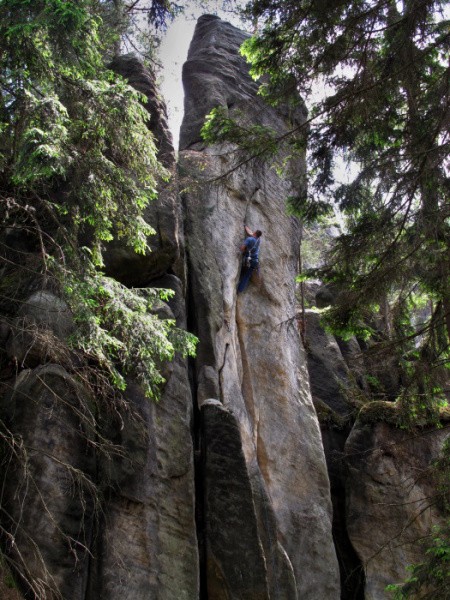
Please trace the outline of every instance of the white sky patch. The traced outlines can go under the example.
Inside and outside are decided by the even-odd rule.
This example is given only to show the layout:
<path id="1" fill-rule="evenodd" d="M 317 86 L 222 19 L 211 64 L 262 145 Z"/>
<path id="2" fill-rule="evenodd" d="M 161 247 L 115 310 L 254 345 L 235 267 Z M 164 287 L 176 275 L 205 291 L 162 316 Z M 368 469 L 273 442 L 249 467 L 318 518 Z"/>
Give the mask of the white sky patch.
<path id="1" fill-rule="evenodd" d="M 183 16 L 180 16 L 172 23 L 164 37 L 159 50 L 159 57 L 162 64 L 162 71 L 159 77 L 159 86 L 161 93 L 165 100 L 168 109 L 169 125 L 173 136 L 175 149 L 178 148 L 179 133 L 183 116 L 183 105 L 184 95 L 182 83 L 182 67 L 187 58 L 188 48 L 194 32 L 196 21 L 192 19 L 188 20 Z"/>

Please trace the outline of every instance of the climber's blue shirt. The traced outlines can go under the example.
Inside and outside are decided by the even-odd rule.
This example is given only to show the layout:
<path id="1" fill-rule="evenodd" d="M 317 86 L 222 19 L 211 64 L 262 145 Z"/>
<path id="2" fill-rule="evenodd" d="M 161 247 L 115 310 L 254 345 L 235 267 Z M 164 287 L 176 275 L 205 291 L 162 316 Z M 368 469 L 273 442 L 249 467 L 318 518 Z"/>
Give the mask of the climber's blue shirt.
<path id="1" fill-rule="evenodd" d="M 259 238 L 255 238 L 251 236 L 250 236 L 245 239 L 244 244 L 246 247 L 248 253 L 250 253 L 251 258 L 254 259 L 258 260 L 259 255 L 259 251 L 260 245 Z"/>
<path id="2" fill-rule="evenodd" d="M 241 271 L 240 279 L 237 290 L 238 293 L 243 292 L 246 288 L 254 272 L 258 272 L 259 266 L 258 258 L 260 245 L 260 238 L 254 238 L 253 236 L 249 236 L 244 241 L 244 245 L 246 250 L 243 256 L 243 263 Z M 250 261 L 248 264 L 248 257 L 250 257 Z"/>

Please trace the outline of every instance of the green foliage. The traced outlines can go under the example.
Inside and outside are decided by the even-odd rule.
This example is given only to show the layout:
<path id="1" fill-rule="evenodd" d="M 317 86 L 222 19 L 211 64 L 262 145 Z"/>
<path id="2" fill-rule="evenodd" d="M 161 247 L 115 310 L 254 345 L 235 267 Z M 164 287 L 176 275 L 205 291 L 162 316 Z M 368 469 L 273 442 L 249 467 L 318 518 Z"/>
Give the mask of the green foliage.
<path id="1" fill-rule="evenodd" d="M 16 194 L 31 191 L 53 199 L 55 209 L 66 216 L 68 235 L 90 234 L 92 247 L 115 237 L 122 237 L 139 252 L 145 252 L 147 236 L 152 229 L 142 220 L 142 211 L 155 194 L 157 179 L 165 174 L 156 158 L 156 148 L 146 126 L 148 116 L 139 102 L 139 94 L 104 68 L 103 47 L 97 35 L 99 19 L 95 12 L 96 2 L 57 2 L 46 0 L 33 2 L 5 0 L 0 7 L 1 71 L 3 130 L 0 141 L 5 167 L 4 177 L 8 186 L 14 186 Z"/>
<path id="2" fill-rule="evenodd" d="M 305 136 L 303 131 L 299 131 L 297 136 L 287 136 L 281 135 L 271 127 L 254 122 L 250 123 L 244 111 L 235 110 L 222 106 L 217 106 L 207 115 L 201 133 L 203 139 L 207 144 L 222 143 L 231 143 L 235 154 L 235 163 L 232 170 L 248 161 L 249 156 L 253 159 L 270 161 L 271 165 L 281 177 L 290 165 L 292 170 L 291 159 L 302 155 L 305 149 Z M 297 198 L 287 198 L 288 209 L 293 209 Z M 303 175 L 300 178 L 303 185 Z M 303 190 L 304 185 L 298 186 Z"/>
<path id="3" fill-rule="evenodd" d="M 320 219 L 315 219 L 315 222 L 308 227 L 303 226 L 302 230 L 301 249 L 302 269 L 307 271 L 310 269 L 318 268 L 324 265 L 327 254 L 332 247 L 333 241 L 340 230 L 340 225 L 333 219 L 329 217 L 323 217 Z M 309 279 L 309 275 L 305 274 L 304 280 Z"/>
<path id="4" fill-rule="evenodd" d="M 438 489 L 439 501 L 442 509 L 448 514 L 450 514 L 450 439 L 447 439 L 444 443 L 441 455 L 434 466 L 437 473 L 438 484 L 437 489 Z"/>
<path id="5" fill-rule="evenodd" d="M 386 588 L 392 595 L 393 600 L 403 600 L 415 598 L 427 599 L 438 598 L 442 600 L 449 600 L 450 594 L 450 522 L 448 522 L 445 527 L 434 529 L 433 536 L 426 549 L 424 562 L 413 565 L 408 568 L 410 575 L 403 584 L 392 584 Z"/>
<path id="6" fill-rule="evenodd" d="M 144 9 L 147 13 L 147 20 L 157 29 L 163 29 L 167 26 L 167 22 L 174 18 L 175 16 L 183 11 L 183 7 L 177 3 L 166 0 L 151 0 Z"/>
<path id="7" fill-rule="evenodd" d="M 81 280 L 67 273 L 63 283 L 66 297 L 75 315 L 77 328 L 69 343 L 76 349 L 81 349 L 84 354 L 98 362 L 102 369 L 107 371 L 113 384 L 119 389 L 124 390 L 126 386 L 125 376 L 132 375 L 141 385 L 147 397 L 158 400 L 162 384 L 166 381 L 161 371 L 163 363 L 172 361 L 176 352 L 181 352 L 183 356 L 195 355 L 196 337 L 175 327 L 175 320 L 168 318 L 160 318 L 158 314 L 164 307 L 161 300 L 166 300 L 174 293 L 170 290 L 150 288 L 136 289 L 128 289 L 115 280 L 92 271 Z"/>
<path id="8" fill-rule="evenodd" d="M 253 77 L 267 76 L 261 91 L 267 99 L 275 103 L 290 80 L 294 79 L 298 89 L 310 105 L 309 160 L 309 190 L 307 195 L 291 200 L 291 207 L 306 222 L 315 221 L 336 205 L 346 218 L 346 230 L 334 243 L 323 264 L 312 276 L 334 284 L 341 292 L 325 317 L 326 323 L 342 336 L 366 335 L 378 328 L 370 326 L 377 318 L 379 305 L 386 299 L 392 306 L 394 321 L 386 326 L 389 344 L 395 342 L 404 367 L 406 397 L 421 405 L 424 397 L 436 406 L 440 404 L 443 385 L 443 365 L 449 362 L 450 310 L 450 280 L 448 202 L 450 181 L 444 164 L 449 151 L 447 118 L 450 95 L 448 55 L 450 42 L 442 1 L 428 0 L 420 3 L 377 0 L 319 3 L 303 1 L 251 0 L 246 9 L 248 17 L 259 25 L 256 35 L 245 42 L 242 53 L 250 60 Z M 337 159 L 357 167 L 358 173 L 351 182 L 335 182 Z M 418 319 L 417 297 L 426 298 L 432 308 Z"/>
<path id="9" fill-rule="evenodd" d="M 271 128 L 256 124 L 246 125 L 242 122 L 243 118 L 242 113 L 234 113 L 233 118 L 228 115 L 228 109 L 222 106 L 213 109 L 207 116 L 201 131 L 201 134 L 204 141 L 210 144 L 214 143 L 219 140 L 223 142 L 226 141 L 237 145 L 244 150 L 259 155 L 263 154 L 270 156 L 278 152 L 278 137 L 276 132 Z"/>
<path id="10" fill-rule="evenodd" d="M 105 67 L 104 63 L 120 30 L 105 35 L 104 18 L 121 3 L 91 0 L 1 0 L 0 9 L 0 183 L 3 246 L 5 250 L 3 274 L 24 288 L 3 289 L 4 295 L 15 303 L 24 299 L 28 286 L 54 287 L 69 301 L 79 327 L 72 343 L 108 371 L 116 385 L 123 389 L 125 375 L 132 373 L 140 380 L 149 396 L 156 399 L 162 379 L 161 366 L 163 361 L 172 359 L 176 350 L 192 353 L 195 345 L 192 336 L 177 331 L 172 319 L 160 319 L 153 312 L 157 296 L 153 293 L 127 289 L 101 274 L 103 244 L 117 238 L 139 253 L 149 252 L 147 240 L 154 230 L 144 219 L 144 210 L 155 196 L 158 182 L 169 176 L 157 160 L 157 149 L 148 128 L 148 115 L 137 92 Z M 6 256 L 12 250 L 4 240 L 17 232 L 28 248 L 12 260 Z M 168 10 L 168 3 L 152 2 L 156 10 Z M 14 281 L 14 269 L 23 282 Z"/>

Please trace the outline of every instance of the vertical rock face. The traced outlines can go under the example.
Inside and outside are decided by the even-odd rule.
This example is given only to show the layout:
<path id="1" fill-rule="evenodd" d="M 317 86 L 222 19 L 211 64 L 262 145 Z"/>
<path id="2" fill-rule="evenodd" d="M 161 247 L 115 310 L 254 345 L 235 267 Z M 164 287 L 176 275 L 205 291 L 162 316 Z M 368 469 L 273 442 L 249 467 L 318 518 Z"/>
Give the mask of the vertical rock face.
<path id="1" fill-rule="evenodd" d="M 285 197 L 297 193 L 305 168 L 301 160 L 289 164 L 289 175 L 280 178 L 270 166 L 254 159 L 235 168 L 235 147 L 204 148 L 199 132 L 207 112 L 219 104 L 249 124 L 267 125 L 282 134 L 306 121 L 302 107 L 273 109 L 263 104 L 237 50 L 246 35 L 215 17 L 200 18 L 184 70 L 186 113 L 181 138 L 181 169 L 187 190 L 184 200 L 190 295 L 190 323 L 201 340 L 193 378 L 199 419 L 193 428 L 192 400 L 186 365 L 179 357 L 171 367 L 160 405 L 151 404 L 132 380 L 122 404 L 108 410 L 80 383 L 78 359 L 63 343 L 75 326 L 66 304 L 45 289 L 32 294 L 9 324 L 0 324 L 0 336 L 11 380 L 2 382 L 1 427 L 3 469 L 1 525 L 4 529 L 4 547 L 39 600 L 60 596 L 68 600 L 199 600 L 385 599 L 385 585 L 405 578 L 405 565 L 423 559 L 417 542 L 444 516 L 428 503 L 435 490 L 428 474 L 446 436 L 445 430 L 411 435 L 382 423 L 357 422 L 351 432 L 355 406 L 350 391 L 366 390 L 365 370 L 357 341 L 341 342 L 324 332 L 315 313 L 306 311 L 307 361 L 296 327 L 295 278 L 300 235 L 299 223 L 286 215 Z M 137 257 L 119 245 L 110 247 L 106 260 L 109 273 L 126 284 L 174 288 L 177 297 L 165 309 L 183 328 L 186 324 L 181 216 L 175 177 L 146 214 L 157 230 L 150 255 Z M 131 55 L 116 60 L 111 66 L 145 94 L 162 162 L 175 175 L 175 159 L 165 115 L 151 74 Z M 260 273 L 244 294 L 236 295 L 244 224 L 263 230 Z M 308 365 L 313 399 L 330 424 L 322 432 L 333 490 L 335 545 L 331 538 L 331 508 L 329 484 L 320 434 L 308 384 Z M 194 480 L 192 432 L 198 443 L 198 477 Z M 334 547 L 341 561 L 341 591 Z M 322 289 L 321 303 L 330 301 Z M 17 377 L 13 364 L 23 369 Z"/>
<path id="2" fill-rule="evenodd" d="M 246 34 L 213 16 L 200 17 L 183 72 L 186 97 L 181 139 L 181 169 L 184 176 L 197 182 L 193 190 L 185 195 L 186 232 L 191 301 L 190 312 L 200 340 L 196 368 L 198 406 L 205 405 L 202 436 L 205 443 L 205 521 L 216 525 L 206 527 L 207 586 L 209 598 L 339 598 L 338 570 L 331 534 L 331 508 L 328 480 L 318 424 L 309 389 L 305 358 L 297 329 L 290 320 L 295 314 L 295 286 L 300 234 L 298 221 L 286 215 L 285 199 L 297 191 L 289 177 L 280 178 L 270 166 L 257 161 L 248 162 L 217 182 L 213 180 L 232 167 L 233 147 L 203 148 L 199 131 L 206 113 L 216 105 L 228 106 L 232 115 L 237 110 L 251 123 L 269 125 L 281 133 L 304 122 L 305 114 L 301 107 L 292 112 L 273 110 L 256 97 L 257 86 L 248 75 L 246 64 L 237 51 Z M 241 260 L 239 250 L 244 234 L 244 223 L 263 232 L 260 255 L 261 269 L 259 282 L 253 282 L 244 294 L 236 295 Z M 254 596 L 248 596 L 242 555 L 230 550 L 247 543 L 262 576 Z M 239 448 L 243 458 L 231 466 L 228 445 Z M 249 515 L 246 528 L 237 527 L 239 511 Z M 301 174 L 305 165 L 300 161 L 290 166 L 292 173 Z M 236 489 L 226 471 L 237 477 Z"/>
<path id="3" fill-rule="evenodd" d="M 204 433 L 203 448 L 204 455 L 205 505 L 207 546 L 206 554 L 208 597 L 215 598 L 236 598 L 243 597 L 269 599 L 268 575 L 263 548 L 260 542 L 251 482 L 248 473 L 242 446 L 238 423 L 232 414 L 217 400 L 207 400 L 202 407 L 202 428 Z M 295 598 L 295 589 L 291 591 Z"/>
<path id="4" fill-rule="evenodd" d="M 307 312 L 306 336 L 313 398 L 333 422 L 323 436 L 334 492 L 336 545 L 342 565 L 342 590 L 331 532 L 330 488 L 319 428 L 310 393 L 306 358 L 296 325 L 295 279 L 300 237 L 299 222 L 286 215 L 285 198 L 300 191 L 304 162 L 289 163 L 289 174 L 282 178 L 267 164 L 253 159 L 236 168 L 234 147 L 204 148 L 199 132 L 207 112 L 219 104 L 250 124 L 267 125 L 282 134 L 292 127 L 301 127 L 306 117 L 302 107 L 273 109 L 262 102 L 238 49 L 246 34 L 215 17 L 203 16 L 199 21 L 184 70 L 186 112 L 181 138 L 188 268 L 190 324 L 201 340 L 191 383 L 185 362 L 178 357 L 170 368 L 160 404 L 150 404 L 134 381 L 129 381 L 125 397 L 108 403 L 96 397 L 78 357 L 64 342 L 76 326 L 66 305 L 46 289 L 33 293 L 10 322 L 1 323 L 0 425 L 2 490 L 0 520 L 2 546 L 30 596 L 42 600 L 199 600 L 383 600 L 387 584 L 403 579 L 405 565 L 422 560 L 417 541 L 444 519 L 438 505 L 428 506 L 436 485 L 428 476 L 449 429 L 409 434 L 382 422 L 357 421 L 351 432 L 354 405 L 347 392 L 351 382 L 364 392 L 367 384 L 358 342 L 339 342 L 323 331 L 315 313 Z M 106 260 L 110 274 L 127 284 L 174 288 L 176 296 L 163 310 L 186 327 L 184 246 L 176 180 L 149 210 L 147 218 L 157 229 L 151 256 L 137 257 L 118 245 L 110 247 Z M 134 57 L 117 58 L 112 67 L 146 95 L 162 162 L 175 174 L 175 160 L 165 116 L 152 77 Z M 244 224 L 262 231 L 260 274 L 244 294 L 237 295 Z M 197 422 L 193 423 L 192 386 L 195 390 Z M 193 437 L 199 459 L 195 481 Z"/>
<path id="5" fill-rule="evenodd" d="M 312 397 L 316 405 L 325 405 L 333 413 L 345 420 L 355 411 L 345 394 L 355 384 L 352 380 L 353 376 L 347 364 L 336 339 L 320 325 L 320 315 L 309 308 L 305 312 L 306 325 L 305 331 L 307 350 L 308 369 L 310 377 Z"/>
<path id="6" fill-rule="evenodd" d="M 2 448 L 2 500 L 1 525 L 9 535 L 2 538 L 3 547 L 28 580 L 35 582 L 34 597 L 43 600 L 59 597 L 69 600 L 129 599 L 136 600 L 196 600 L 199 595 L 199 567 L 195 517 L 193 446 L 191 433 L 193 406 L 186 362 L 178 357 L 167 371 L 165 385 L 159 405 L 149 401 L 134 381 L 129 381 L 124 400 L 106 403 L 89 393 L 79 381 L 84 377 L 64 343 L 74 326 L 66 306 L 46 290 L 30 297 L 19 312 L 13 329 L 1 327 L 5 351 L 2 357 L 19 366 L 37 367 L 23 372 L 0 388 L 14 391 L 3 395 L 0 405 L 0 441 L 6 442 Z M 186 327 L 180 221 L 175 186 L 164 189 L 147 214 L 148 221 L 159 231 L 153 242 L 153 253 L 142 258 L 119 246 L 111 247 L 106 258 L 109 274 L 130 285 L 153 285 L 175 289 L 176 295 L 163 317 L 175 318 L 180 327 Z M 159 137 L 160 159 L 174 172 L 174 152 L 165 125 L 164 111 L 158 100 L 153 78 L 134 57 L 123 57 L 112 65 L 146 95 L 152 115 L 151 127 Z M 63 345 L 66 369 L 47 363 L 58 360 L 58 344 Z M 36 343 L 35 330 L 41 334 L 42 343 Z"/>
<path id="7" fill-rule="evenodd" d="M 190 392 L 183 363 L 178 360 L 175 364 L 160 404 L 150 404 L 138 386 L 130 382 L 127 389 L 127 399 L 142 421 L 138 423 L 126 422 L 120 441 L 127 457 L 114 468 L 112 482 L 117 490 L 111 494 L 105 507 L 103 521 L 96 555 L 101 561 L 92 563 L 99 571 L 92 583 L 90 599 L 105 598 L 112 600 L 127 598 L 135 600 L 170 600 L 174 599 L 191 600 L 198 597 L 198 550 L 194 517 L 194 481 L 192 463 L 192 441 L 190 433 Z"/>
<path id="8" fill-rule="evenodd" d="M 387 368 L 391 359 L 378 356 L 372 357 L 354 337 L 345 342 L 323 330 L 317 313 L 307 310 L 305 331 L 312 395 L 321 421 L 322 435 L 330 479 L 333 505 L 333 531 L 336 549 L 341 570 L 341 600 L 383 600 L 388 597 L 387 585 L 404 581 L 409 576 L 406 566 L 423 562 L 425 549 L 421 541 L 428 540 L 434 525 L 444 525 L 446 520 L 436 480 L 436 463 L 448 434 L 448 426 L 408 431 L 400 429 L 401 412 L 394 402 L 374 402 L 367 382 L 373 373 L 382 374 L 380 380 L 385 396 L 396 398 L 399 390 L 393 386 L 397 365 L 392 372 Z M 328 305 L 334 300 L 328 288 L 322 286 L 314 297 L 318 305 Z"/>
<path id="9" fill-rule="evenodd" d="M 145 287 L 154 278 L 163 276 L 169 270 L 174 272 L 184 280 L 184 265 L 182 255 L 183 245 L 180 209 L 175 170 L 175 156 L 172 139 L 167 120 L 166 107 L 160 96 L 155 83 L 155 77 L 133 54 L 116 57 L 110 66 L 112 70 L 124 77 L 133 87 L 143 94 L 146 108 L 150 113 L 149 129 L 153 135 L 158 151 L 158 157 L 170 175 L 169 182 L 160 182 L 157 200 L 149 204 L 145 212 L 145 219 L 155 230 L 156 234 L 147 239 L 151 251 L 138 257 L 132 250 L 117 242 L 111 243 L 105 257 L 106 272 L 127 285 Z"/>
<path id="10" fill-rule="evenodd" d="M 147 69 L 136 57 L 134 54 L 128 54 L 115 57 L 110 65 L 111 69 L 122 76 L 130 85 L 144 95 L 145 99 L 145 105 L 150 117 L 149 128 L 154 136 L 158 151 L 158 159 L 167 167 L 172 166 L 175 162 L 175 154 L 173 146 L 172 135 L 169 128 L 166 106 L 161 96 L 157 87 L 154 74 Z"/>
<path id="11" fill-rule="evenodd" d="M 448 428 L 418 432 L 408 432 L 396 429 L 386 423 L 367 424 L 357 421 L 346 443 L 346 455 L 349 466 L 349 475 L 347 485 L 347 522 L 349 537 L 365 568 L 366 583 L 365 596 L 366 600 L 382 600 L 386 598 L 386 585 L 401 581 L 407 577 L 406 565 L 423 562 L 423 548 L 419 543 L 429 535 L 433 525 L 445 523 L 445 517 L 436 500 L 436 483 L 433 476 L 432 464 L 439 457 L 444 440 L 449 436 Z"/>
<path id="12" fill-rule="evenodd" d="M 321 430 L 330 481 L 333 510 L 333 535 L 341 576 L 341 600 L 361 600 L 364 596 L 364 572 L 361 562 L 348 538 L 346 516 L 346 492 L 347 472 L 344 455 L 344 447 L 355 417 L 359 399 L 367 388 L 359 345 L 354 338 L 346 342 L 340 341 L 322 327 L 319 314 L 308 308 L 305 312 L 305 342 L 312 397 L 321 423 Z"/>
<path id="13" fill-rule="evenodd" d="M 22 370 L 9 395 L 2 399 L 2 453 L 6 460 L 3 466 L 2 503 L 2 526 L 9 534 L 9 555 L 19 574 L 18 581 L 30 592 L 30 597 L 53 598 L 56 588 L 64 598 L 82 600 L 85 596 L 88 579 L 89 552 L 94 534 L 96 460 L 93 445 L 94 440 L 89 399 L 80 385 L 59 365 L 45 365 L 32 370 Z M 5 421 L 14 435 L 5 444 Z M 9 451 L 8 442 L 14 451 Z"/>

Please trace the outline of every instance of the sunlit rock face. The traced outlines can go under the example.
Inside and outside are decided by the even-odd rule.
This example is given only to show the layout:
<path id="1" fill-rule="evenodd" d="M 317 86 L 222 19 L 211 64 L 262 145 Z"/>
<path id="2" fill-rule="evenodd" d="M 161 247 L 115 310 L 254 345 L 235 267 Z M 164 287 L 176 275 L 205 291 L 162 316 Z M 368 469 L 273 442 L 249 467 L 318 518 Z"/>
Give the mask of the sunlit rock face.
<path id="1" fill-rule="evenodd" d="M 301 186 L 305 163 L 300 159 L 289 164 L 286 175 L 280 176 L 268 164 L 254 159 L 231 171 L 224 179 L 215 179 L 235 166 L 234 148 L 228 145 L 205 148 L 199 132 L 207 111 L 220 104 L 249 123 L 269 125 L 281 134 L 305 122 L 306 115 L 301 103 L 294 109 L 274 110 L 256 96 L 257 86 L 247 74 L 247 65 L 237 51 L 246 34 L 215 17 L 205 16 L 199 20 L 183 72 L 186 97 L 181 139 L 180 169 L 187 189 L 184 196 L 186 246 L 189 273 L 190 317 L 200 339 L 195 374 L 197 401 L 202 413 L 206 582 L 209 599 L 246 598 L 318 599 L 339 597 L 338 569 L 331 534 L 331 508 L 328 479 L 317 419 L 311 400 L 305 357 L 295 319 L 295 276 L 297 271 L 300 235 L 299 222 L 286 214 L 285 200 Z M 260 256 L 260 275 L 243 294 L 236 293 L 241 261 L 239 249 L 244 235 L 244 224 L 263 231 Z M 245 552 L 251 552 L 259 573 L 253 596 L 249 591 Z"/>

